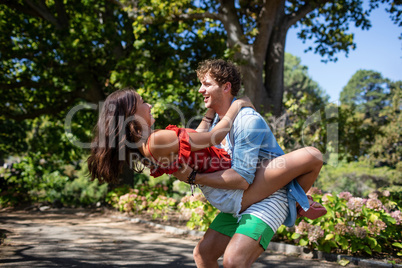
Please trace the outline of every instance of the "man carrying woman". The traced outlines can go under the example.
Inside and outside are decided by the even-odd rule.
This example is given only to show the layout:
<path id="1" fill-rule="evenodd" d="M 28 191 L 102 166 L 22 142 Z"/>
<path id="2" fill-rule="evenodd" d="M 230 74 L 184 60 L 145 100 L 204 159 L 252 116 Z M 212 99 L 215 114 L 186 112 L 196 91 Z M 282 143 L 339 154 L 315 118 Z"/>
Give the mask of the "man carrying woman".
<path id="1" fill-rule="evenodd" d="M 283 223 L 290 226 L 294 224 L 296 217 L 296 200 L 299 205 L 299 214 L 313 219 L 326 213 L 325 209 L 318 204 L 308 201 L 305 192 L 310 188 L 317 177 L 322 165 L 321 152 L 311 147 L 300 149 L 284 155 L 264 120 L 254 109 L 242 107 L 253 106 L 246 101 L 234 100 L 240 88 L 240 75 L 235 65 L 219 60 L 212 60 L 201 65 L 198 72 L 202 85 L 199 91 L 203 94 L 206 107 L 209 108 L 205 118 L 196 131 L 170 126 L 163 130 L 151 130 L 155 121 L 151 114 L 152 106 L 145 102 L 134 90 L 128 89 L 116 91 L 107 97 L 97 123 L 97 130 L 88 164 L 90 176 L 108 182 L 116 181 L 130 155 L 135 154 L 151 168 L 151 175 L 158 176 L 164 173 L 173 174 L 181 180 L 194 185 L 198 184 L 208 200 L 222 212 L 216 218 L 193 252 L 198 267 L 217 267 L 217 260 L 224 253 L 224 267 L 249 267 L 267 247 L 276 229 Z M 230 156 L 223 150 L 213 146 L 218 144 L 226 137 L 225 144 Z M 213 167 L 209 159 L 217 158 L 224 165 Z M 197 159 L 201 159 L 205 163 L 194 170 L 187 165 L 201 164 Z M 141 171 L 141 166 L 132 166 L 135 171 Z M 210 125 L 215 126 L 207 131 Z"/>
<path id="2" fill-rule="evenodd" d="M 222 254 L 224 267 L 250 267 L 265 249 L 279 226 L 283 224 L 293 226 L 296 219 L 296 200 L 300 206 L 298 210 L 301 214 L 313 219 L 325 214 L 326 210 L 321 205 L 314 202 L 308 202 L 305 194 L 315 181 L 322 166 L 322 155 L 318 150 L 312 147 L 307 147 L 284 155 L 276 140 L 265 121 L 256 111 L 250 108 L 243 108 L 234 120 L 233 125 L 225 140 L 225 149 L 230 153 L 232 168 L 210 173 L 196 174 L 194 183 L 198 184 L 206 197 L 212 204 L 219 208 L 221 204 L 225 202 L 235 205 L 240 205 L 234 213 L 226 213 L 222 212 L 218 215 L 194 250 L 194 257 L 198 267 L 218 267 L 217 260 Z M 240 88 L 240 73 L 234 64 L 221 60 L 208 60 L 200 64 L 197 74 L 202 84 L 199 91 L 203 96 L 205 105 L 208 110 L 204 120 L 196 131 L 205 131 L 214 126 L 219 119 L 224 117 Z M 184 182 L 192 171 L 191 167 L 186 167 L 173 174 Z M 232 202 L 225 200 L 230 198 Z"/>

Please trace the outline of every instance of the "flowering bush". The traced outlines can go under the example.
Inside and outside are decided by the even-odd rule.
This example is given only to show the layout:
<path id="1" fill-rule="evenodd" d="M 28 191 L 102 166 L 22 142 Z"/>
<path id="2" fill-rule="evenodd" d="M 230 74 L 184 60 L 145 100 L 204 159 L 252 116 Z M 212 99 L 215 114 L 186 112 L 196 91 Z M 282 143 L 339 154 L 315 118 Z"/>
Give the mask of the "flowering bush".
<path id="1" fill-rule="evenodd" d="M 389 253 L 393 255 L 402 256 L 401 250 L 402 246 L 402 217 L 400 209 L 395 202 L 390 202 L 387 199 L 389 192 L 377 192 L 370 194 L 368 199 L 354 197 L 348 192 L 342 192 L 336 196 L 327 193 L 323 195 L 316 189 L 312 189 L 310 193 L 314 199 L 324 205 L 328 212 L 325 216 L 314 220 L 303 218 L 299 218 L 296 223 L 295 232 L 290 228 L 281 225 L 277 232 L 279 238 L 287 240 L 293 240 L 296 244 L 329 252 L 334 251 L 352 254 L 360 254 L 365 253 L 370 254 L 384 252 Z"/>
<path id="2" fill-rule="evenodd" d="M 160 184 L 152 186 L 146 183 L 138 185 L 133 189 L 127 187 L 117 188 L 110 192 L 107 197 L 108 203 L 122 212 L 130 212 L 138 214 L 147 211 L 152 213 L 154 219 L 160 217 L 165 220 L 167 220 L 167 213 L 176 208 L 176 200 L 167 196 L 168 194 L 168 187 Z"/>
<path id="3" fill-rule="evenodd" d="M 197 228 L 202 231 L 206 231 L 211 223 L 218 213 L 219 211 L 209 203 L 203 195 L 197 192 L 194 196 L 186 196 L 182 198 L 180 203 L 178 206 L 179 210 L 182 214 L 186 215 L 188 219 L 187 226 L 188 228 L 193 229 Z"/>
<path id="4" fill-rule="evenodd" d="M 149 203 L 149 211 L 153 213 L 152 217 L 155 219 L 156 218 L 161 218 L 164 220 L 168 220 L 168 212 L 173 211 L 176 207 L 176 200 L 172 198 L 169 198 L 165 196 L 161 195 L 159 195 L 154 201 Z"/>
<path id="5" fill-rule="evenodd" d="M 297 245 L 305 246 L 327 252 L 333 252 L 351 254 L 363 254 L 384 253 L 396 256 L 402 256 L 400 252 L 402 248 L 402 215 L 397 198 L 392 198 L 393 194 L 386 191 L 371 193 L 367 199 L 352 196 L 350 192 L 342 192 L 337 195 L 327 193 L 325 194 L 313 187 L 309 193 L 317 201 L 324 205 L 328 212 L 325 216 L 312 220 L 305 218 L 299 218 L 296 222 L 295 228 L 280 227 L 277 232 L 277 237 L 281 240 L 292 242 Z M 160 217 L 168 220 L 168 212 L 174 210 L 179 212 L 187 221 L 187 228 L 206 231 L 219 211 L 210 204 L 201 193 L 196 193 L 192 196 L 184 196 L 178 204 L 174 198 L 168 197 L 166 186 L 158 185 L 152 187 L 147 184 L 141 184 L 136 189 L 124 188 L 116 189 L 108 195 L 109 203 L 121 211 L 125 212 L 140 213 L 144 211 L 153 213 L 153 218 Z"/>

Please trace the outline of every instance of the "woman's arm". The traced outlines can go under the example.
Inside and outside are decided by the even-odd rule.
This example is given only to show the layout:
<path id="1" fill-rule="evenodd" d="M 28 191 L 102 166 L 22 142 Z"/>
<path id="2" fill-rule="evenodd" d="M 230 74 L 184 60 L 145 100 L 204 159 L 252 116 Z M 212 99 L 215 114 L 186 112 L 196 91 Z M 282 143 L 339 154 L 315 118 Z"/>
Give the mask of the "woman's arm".
<path id="1" fill-rule="evenodd" d="M 192 151 L 196 151 L 202 149 L 218 144 L 223 140 L 229 131 L 232 126 L 234 120 L 241 108 L 246 107 L 254 107 L 251 102 L 247 99 L 239 99 L 233 102 L 229 109 L 225 115 L 215 127 L 209 132 L 189 133 L 191 148 Z"/>
<path id="2" fill-rule="evenodd" d="M 215 111 L 212 109 L 208 109 L 205 115 L 202 119 L 199 125 L 196 129 L 197 132 L 207 132 L 209 129 L 214 119 L 215 115 Z"/>
<path id="3" fill-rule="evenodd" d="M 189 133 L 189 140 L 191 147 L 191 151 L 197 151 L 220 143 L 224 138 L 230 129 L 234 120 L 241 108 L 246 107 L 254 107 L 248 99 L 239 99 L 233 102 L 226 114 L 214 128 L 209 132 Z M 159 162 L 168 163 L 172 162 L 179 150 L 179 141 L 174 131 L 168 130 L 158 130 L 150 135 L 148 144 L 149 146 L 148 150 L 152 152 L 153 157 L 157 158 Z M 144 151 L 145 156 L 150 158 L 149 151 Z"/>

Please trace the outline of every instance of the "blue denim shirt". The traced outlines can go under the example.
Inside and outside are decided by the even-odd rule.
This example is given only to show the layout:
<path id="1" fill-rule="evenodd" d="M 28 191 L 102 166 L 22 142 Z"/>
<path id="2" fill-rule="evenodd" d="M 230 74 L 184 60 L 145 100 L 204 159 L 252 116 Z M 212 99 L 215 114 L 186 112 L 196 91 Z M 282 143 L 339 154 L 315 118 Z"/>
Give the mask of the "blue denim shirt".
<path id="1" fill-rule="evenodd" d="M 262 159 L 272 159 L 285 154 L 278 144 L 272 132 L 262 116 L 252 108 L 246 107 L 241 110 L 237 116 L 230 131 L 226 137 L 227 144 L 225 148 L 232 157 L 232 168 L 246 180 L 250 185 L 254 179 L 258 161 Z M 286 186 L 289 205 L 289 215 L 283 224 L 289 227 L 293 226 L 297 218 L 296 203 L 297 201 L 305 211 L 309 208 L 309 203 L 306 194 L 295 179 Z M 214 121 L 213 127 L 219 119 L 218 115 Z"/>

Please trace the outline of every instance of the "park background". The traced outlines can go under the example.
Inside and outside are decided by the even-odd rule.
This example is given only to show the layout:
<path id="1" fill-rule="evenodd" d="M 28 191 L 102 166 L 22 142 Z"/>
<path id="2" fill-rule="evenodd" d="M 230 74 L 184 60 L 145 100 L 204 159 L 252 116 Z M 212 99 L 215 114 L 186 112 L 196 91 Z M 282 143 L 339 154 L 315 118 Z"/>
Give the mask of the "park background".
<path id="1" fill-rule="evenodd" d="M 222 58 L 236 62 L 242 70 L 244 83 L 243 93 L 250 97 L 257 108 L 264 116 L 285 152 L 306 146 L 315 146 L 324 153 L 326 163 L 311 194 L 328 208 L 326 217 L 312 221 L 299 219 L 295 229 L 282 228 L 277 232 L 280 240 L 327 251 L 384 256 L 395 262 L 400 261 L 402 215 L 401 210 L 402 183 L 401 144 L 401 4 L 397 1 L 245 1 L 106 1 L 78 0 L 74 1 L 50 0 L 42 1 L 20 0 L 16 1 L 0 1 L 1 89 L 0 160 L 2 164 L 0 182 L 0 203 L 2 207 L 44 203 L 57 207 L 107 205 L 128 213 L 151 213 L 154 218 L 168 219 L 170 213 L 176 210 L 186 217 L 188 227 L 204 230 L 217 212 L 198 194 L 190 199 L 188 186 L 170 177 L 150 178 L 147 173 L 135 174 L 126 167 L 119 185 L 100 184 L 88 178 L 86 161 L 99 107 L 107 95 L 114 91 L 128 86 L 133 87 L 152 105 L 156 123 L 155 128 L 165 128 L 169 123 L 192 128 L 201 120 L 204 111 L 195 70 L 200 61 L 211 58 Z M 369 32 L 379 24 L 381 35 L 377 37 Z M 358 40 L 363 33 L 367 36 Z"/>

